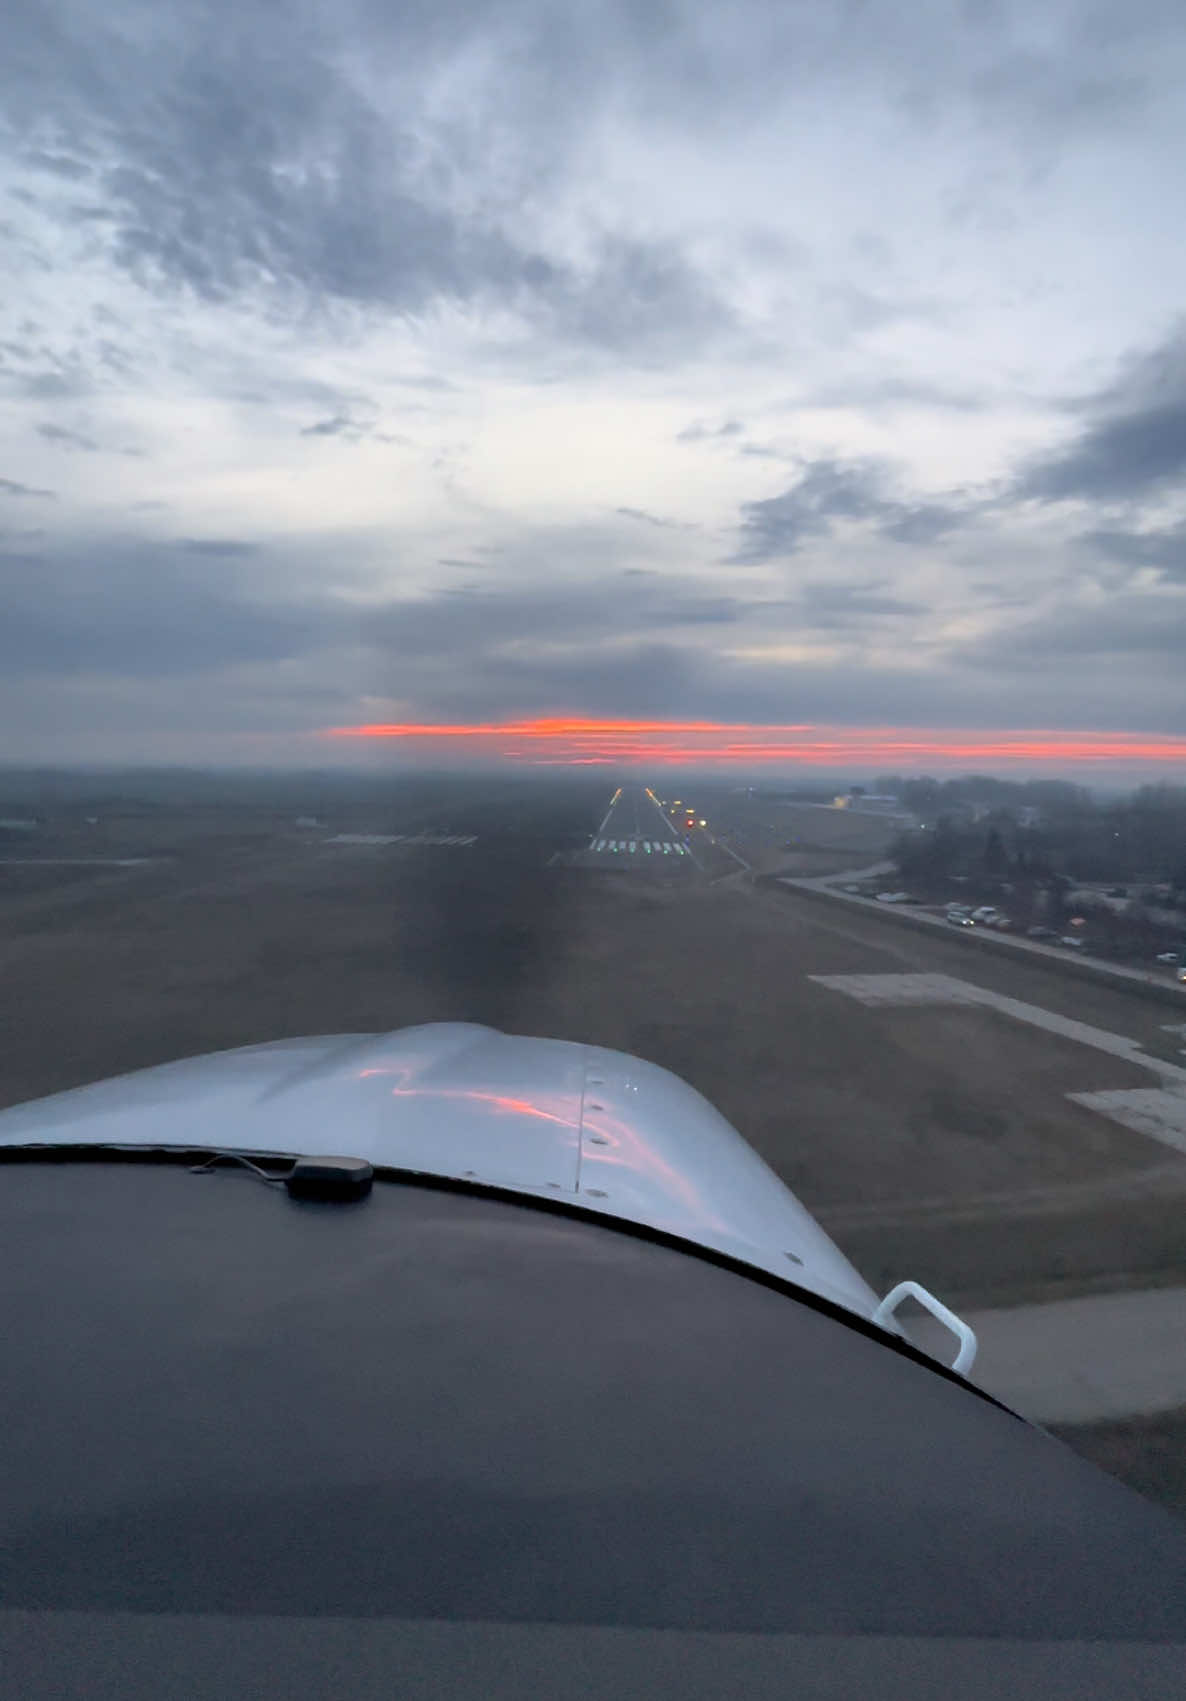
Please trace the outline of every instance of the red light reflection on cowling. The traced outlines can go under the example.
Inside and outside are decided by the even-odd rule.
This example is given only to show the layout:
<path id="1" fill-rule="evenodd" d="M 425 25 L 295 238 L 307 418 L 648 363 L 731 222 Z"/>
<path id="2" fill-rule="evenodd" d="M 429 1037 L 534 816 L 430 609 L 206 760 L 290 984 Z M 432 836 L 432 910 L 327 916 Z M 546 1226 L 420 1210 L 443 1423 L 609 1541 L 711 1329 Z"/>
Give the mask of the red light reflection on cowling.
<path id="1" fill-rule="evenodd" d="M 587 1106 L 582 1127 L 583 1136 L 596 1137 L 607 1144 L 589 1149 L 582 1142 L 582 1181 L 587 1167 L 596 1172 L 603 1165 L 622 1168 L 647 1179 L 662 1193 L 680 1202 L 693 1217 L 723 1231 L 730 1229 L 692 1181 L 663 1158 L 642 1132 L 614 1112 L 605 1108 L 593 1109 Z"/>
<path id="2" fill-rule="evenodd" d="M 595 1135 L 606 1145 L 583 1151 L 582 1163 L 620 1167 L 645 1178 L 661 1193 L 677 1201 L 696 1219 L 725 1231 L 728 1227 L 692 1181 L 666 1161 L 640 1131 L 608 1108 L 586 1108 L 582 1123 L 579 1099 L 573 1095 L 549 1095 L 541 1099 L 475 1088 L 417 1087 L 398 1085 L 389 1090 L 394 1098 L 468 1103 L 485 1107 L 496 1115 L 534 1118 L 589 1136 Z M 395 1073 L 388 1066 L 358 1071 L 363 1078 Z"/>
<path id="3" fill-rule="evenodd" d="M 536 1118 L 577 1131 L 579 1125 L 579 1103 L 573 1098 L 556 1097 L 551 1100 L 551 1104 L 564 1106 L 568 1111 L 566 1115 L 532 1100 L 485 1090 L 462 1088 L 404 1087 L 398 1086 L 391 1089 L 391 1096 L 401 1098 L 422 1098 L 426 1100 L 464 1101 L 484 1105 L 498 1114 Z"/>
<path id="4" fill-rule="evenodd" d="M 590 1148 L 582 1138 L 582 1170 L 587 1164 L 594 1175 L 604 1166 L 623 1169 L 652 1184 L 657 1194 L 679 1205 L 700 1224 L 711 1226 L 722 1232 L 737 1232 L 720 1216 L 693 1181 L 664 1159 L 641 1131 L 609 1107 L 585 1105 L 583 1119 L 579 1096 L 568 1094 L 543 1095 L 530 1098 L 478 1088 L 412 1086 L 400 1084 L 388 1089 L 392 1098 L 471 1104 L 486 1108 L 496 1115 L 540 1120 L 598 1140 L 598 1145 Z M 359 1079 L 396 1075 L 406 1081 L 413 1068 L 387 1065 L 361 1069 Z"/>
<path id="5" fill-rule="evenodd" d="M 389 1089 L 391 1097 L 472 1102 L 489 1107 L 494 1113 L 537 1118 L 576 1130 L 579 1126 L 579 1099 L 574 1095 L 550 1095 L 542 1099 L 532 1099 L 485 1089 L 431 1086 L 413 1086 L 407 1084 L 432 1058 L 418 1058 L 403 1061 L 397 1065 L 388 1064 L 366 1067 L 356 1072 L 358 1079 L 392 1077 L 399 1083 Z"/>

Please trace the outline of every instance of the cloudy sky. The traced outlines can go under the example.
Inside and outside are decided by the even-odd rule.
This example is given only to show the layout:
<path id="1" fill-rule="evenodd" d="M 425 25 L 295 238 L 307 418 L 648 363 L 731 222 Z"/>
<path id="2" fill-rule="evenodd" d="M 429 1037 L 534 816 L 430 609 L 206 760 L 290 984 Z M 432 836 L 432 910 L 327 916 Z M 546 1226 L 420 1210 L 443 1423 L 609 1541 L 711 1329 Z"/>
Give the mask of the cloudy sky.
<path id="1" fill-rule="evenodd" d="M 949 730 L 1043 728 L 1186 735 L 1186 252 L 1179 213 L 1186 142 L 1186 20 L 1178 0 L 600 0 L 105 0 L 15 0 L 0 63 L 0 760 L 324 761 L 323 728 L 377 722 L 487 725 L 550 716 Z"/>

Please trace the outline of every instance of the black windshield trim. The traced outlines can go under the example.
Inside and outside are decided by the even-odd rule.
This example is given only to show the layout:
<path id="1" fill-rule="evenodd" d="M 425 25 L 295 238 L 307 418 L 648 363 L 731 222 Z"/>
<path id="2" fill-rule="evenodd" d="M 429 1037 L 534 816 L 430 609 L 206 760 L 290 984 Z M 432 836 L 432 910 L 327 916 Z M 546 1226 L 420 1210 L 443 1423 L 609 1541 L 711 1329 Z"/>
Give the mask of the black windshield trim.
<path id="1" fill-rule="evenodd" d="M 374 1181 L 479 1197 L 596 1226 L 691 1256 L 792 1299 L 894 1351 L 1031 1427 L 1036 1427 L 1009 1406 L 901 1336 L 895 1335 L 823 1294 L 727 1252 L 655 1226 L 595 1210 L 566 1198 L 554 1198 L 468 1177 L 452 1177 L 400 1166 L 374 1165 Z M 262 1165 L 289 1165 L 303 1154 L 227 1144 L 130 1146 L 101 1143 L 32 1143 L 0 1146 L 0 1162 L 78 1162 L 194 1164 L 219 1153 L 249 1158 Z"/>

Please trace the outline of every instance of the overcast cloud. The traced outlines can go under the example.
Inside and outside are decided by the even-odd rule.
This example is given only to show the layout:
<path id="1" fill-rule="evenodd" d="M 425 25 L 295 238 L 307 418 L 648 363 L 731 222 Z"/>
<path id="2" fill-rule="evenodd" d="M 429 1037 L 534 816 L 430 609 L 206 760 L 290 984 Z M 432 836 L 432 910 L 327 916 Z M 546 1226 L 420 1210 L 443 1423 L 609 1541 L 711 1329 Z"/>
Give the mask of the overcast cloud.
<path id="1" fill-rule="evenodd" d="M 814 0 L 614 0 L 586 9 L 539 0 L 437 0 L 436 5 L 317 0 L 46 0 L 8 10 L 0 83 L 0 759 L 310 759 L 318 727 L 374 719 L 502 718 L 537 712 L 1186 731 L 1181 661 L 1186 634 L 1186 259 L 1172 216 L 1186 139 L 1186 22 L 1168 0 L 815 5 Z"/>

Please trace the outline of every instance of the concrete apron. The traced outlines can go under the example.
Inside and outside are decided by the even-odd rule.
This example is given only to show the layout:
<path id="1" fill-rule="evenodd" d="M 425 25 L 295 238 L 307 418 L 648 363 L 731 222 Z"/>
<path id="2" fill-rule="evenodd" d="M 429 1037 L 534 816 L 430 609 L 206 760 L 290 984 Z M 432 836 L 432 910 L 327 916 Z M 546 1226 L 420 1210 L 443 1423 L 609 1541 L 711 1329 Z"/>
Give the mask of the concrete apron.
<path id="1" fill-rule="evenodd" d="M 967 1313 L 963 1317 L 976 1333 L 980 1349 L 970 1379 L 1025 1417 L 1043 1424 L 1077 1424 L 1155 1414 L 1186 1406 L 1186 1287 L 1094 1295 L 1032 1305 Z M 901 1318 L 911 1339 L 934 1356 L 949 1363 L 955 1346 L 951 1336 L 928 1318 Z"/>

